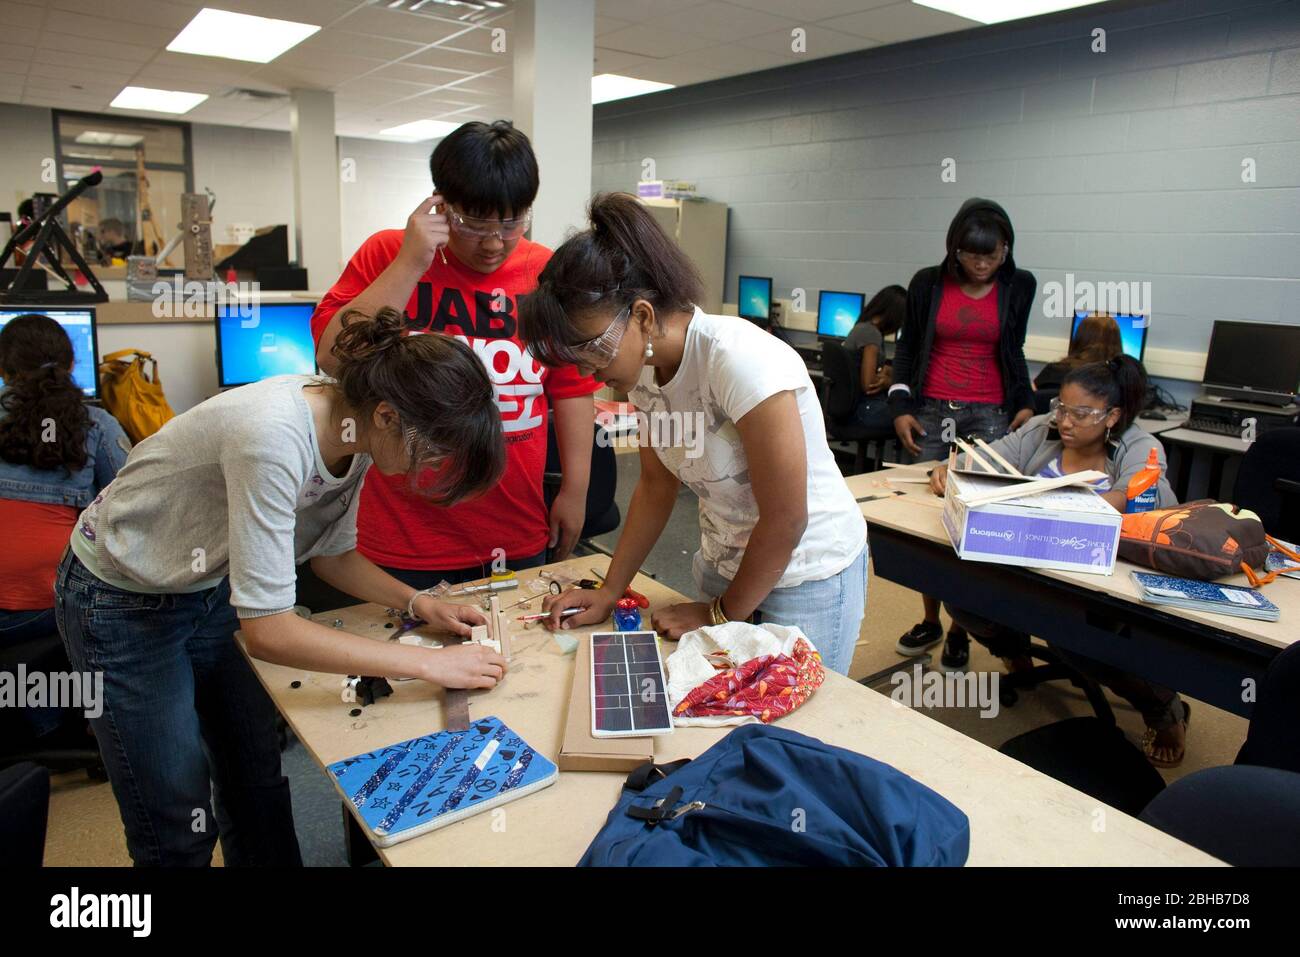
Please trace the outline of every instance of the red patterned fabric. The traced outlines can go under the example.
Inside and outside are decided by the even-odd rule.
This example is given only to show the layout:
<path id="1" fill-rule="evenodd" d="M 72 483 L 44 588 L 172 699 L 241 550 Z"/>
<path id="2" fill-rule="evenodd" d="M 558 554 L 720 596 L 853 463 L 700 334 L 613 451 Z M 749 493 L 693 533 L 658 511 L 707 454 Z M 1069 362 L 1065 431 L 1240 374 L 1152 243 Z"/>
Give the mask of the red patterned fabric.
<path id="1" fill-rule="evenodd" d="M 801 637 L 796 642 L 792 655 L 769 655 L 751 659 L 737 668 L 725 670 L 691 690 L 675 708 L 674 715 L 684 717 L 752 716 L 766 724 L 789 713 L 801 706 L 824 681 L 825 672 L 820 655 Z"/>

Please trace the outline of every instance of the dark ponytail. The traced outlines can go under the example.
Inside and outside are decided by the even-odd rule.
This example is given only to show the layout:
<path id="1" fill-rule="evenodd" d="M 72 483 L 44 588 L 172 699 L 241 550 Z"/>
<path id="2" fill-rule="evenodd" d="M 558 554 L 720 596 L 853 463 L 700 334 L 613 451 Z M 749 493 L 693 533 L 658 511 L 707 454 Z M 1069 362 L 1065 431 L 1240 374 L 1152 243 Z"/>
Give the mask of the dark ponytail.
<path id="1" fill-rule="evenodd" d="M 45 315 L 25 314 L 10 320 L 0 332 L 0 374 L 6 382 L 0 405 L 0 457 L 10 463 L 45 470 L 66 469 L 69 474 L 82 470 L 89 459 L 85 444 L 90 422 L 82 390 L 70 377 L 74 356 L 71 340 L 60 325 Z"/>
<path id="2" fill-rule="evenodd" d="M 1112 432 L 1121 435 L 1131 425 L 1145 406 L 1147 387 L 1147 378 L 1141 363 L 1127 355 L 1121 354 L 1106 361 L 1083 364 L 1072 369 L 1063 377 L 1062 385 L 1077 384 L 1091 395 L 1104 400 L 1108 406 L 1120 409 L 1121 415 Z"/>
<path id="3" fill-rule="evenodd" d="M 405 319 L 399 311 L 385 306 L 372 318 L 352 310 L 341 317 L 342 327 L 330 351 L 340 361 L 336 379 L 343 398 L 369 429 L 375 407 L 384 400 L 397 411 L 401 440 L 410 444 L 413 462 L 408 477 L 412 489 L 437 505 L 450 505 L 491 488 L 504 472 L 506 455 L 493 386 L 484 365 L 468 345 L 442 334 L 406 334 Z M 439 457 L 445 461 L 429 476 L 426 462 Z"/>
<path id="4" fill-rule="evenodd" d="M 701 283 L 695 267 L 639 200 L 627 193 L 607 193 L 595 195 L 589 207 L 590 228 L 572 236 L 557 249 L 539 277 L 538 288 L 520 301 L 520 335 L 536 360 L 550 366 L 575 364 L 570 347 L 588 338 L 577 324 L 586 311 L 597 308 L 619 311 L 640 298 L 650 303 L 658 315 L 693 309 L 700 296 Z"/>
<path id="5" fill-rule="evenodd" d="M 886 337 L 897 332 L 902 326 L 906 313 L 906 289 L 899 285 L 889 285 L 878 291 L 862 310 L 856 324 L 867 321 L 879 316 L 880 320 L 877 326 L 882 336 Z"/>

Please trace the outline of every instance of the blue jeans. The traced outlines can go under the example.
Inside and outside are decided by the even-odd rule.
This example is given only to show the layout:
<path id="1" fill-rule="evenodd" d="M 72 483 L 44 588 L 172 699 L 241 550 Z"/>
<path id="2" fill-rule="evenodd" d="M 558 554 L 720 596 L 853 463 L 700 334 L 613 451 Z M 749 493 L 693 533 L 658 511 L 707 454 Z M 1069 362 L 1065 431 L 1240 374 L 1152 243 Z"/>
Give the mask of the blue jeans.
<path id="1" fill-rule="evenodd" d="M 923 397 L 915 416 L 927 434 L 916 439 L 921 451 L 914 461 L 947 460 L 950 444 L 944 437 L 946 431 L 966 441 L 976 437 L 990 443 L 1006 435 L 1010 419 L 1003 406 L 980 403 L 959 403 Z M 951 429 L 945 429 L 946 420 L 951 420 Z"/>
<path id="2" fill-rule="evenodd" d="M 186 594 L 141 594 L 120 590 L 97 579 L 68 551 L 55 574 L 56 620 L 74 669 L 103 673 L 103 712 L 91 720 L 123 821 L 129 853 L 137 866 L 208 866 L 219 833 L 226 865 L 301 865 L 286 778 L 282 777 L 274 707 L 233 638 L 238 626 L 227 581 L 205 591 Z"/>
<path id="3" fill-rule="evenodd" d="M 797 627 L 814 643 L 827 669 L 848 675 L 865 610 L 867 586 L 868 549 L 865 543 L 858 555 L 843 571 L 826 579 L 809 581 L 793 587 L 773 589 L 760 604 L 753 618 L 755 623 L 770 623 Z M 693 565 L 694 577 L 704 599 L 709 601 L 724 593 L 730 582 L 705 562 L 697 551 Z"/>
<path id="4" fill-rule="evenodd" d="M 47 636 L 52 637 L 57 630 L 53 608 L 37 610 L 0 610 L 0 649 L 4 649 Z M 49 707 L 21 708 L 22 720 L 35 736 L 39 737 L 57 729 L 64 722 L 65 712 L 59 708 Z"/>
<path id="5" fill-rule="evenodd" d="M 869 429 L 893 430 L 893 415 L 889 407 L 886 394 L 882 393 L 875 395 L 864 395 L 859 397 L 854 407 L 854 420 L 856 424 Z"/>

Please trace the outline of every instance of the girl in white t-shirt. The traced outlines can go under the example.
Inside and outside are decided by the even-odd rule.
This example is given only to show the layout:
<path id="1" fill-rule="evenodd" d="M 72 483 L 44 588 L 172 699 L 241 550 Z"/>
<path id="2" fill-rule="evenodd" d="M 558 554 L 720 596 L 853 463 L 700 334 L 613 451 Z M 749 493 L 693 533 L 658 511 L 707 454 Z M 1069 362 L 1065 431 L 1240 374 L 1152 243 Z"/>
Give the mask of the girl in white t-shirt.
<path id="1" fill-rule="evenodd" d="M 702 541 L 692 569 L 705 599 L 655 611 L 651 624 L 672 639 L 701 626 L 746 619 L 798 626 L 818 648 L 828 668 L 848 672 L 865 606 L 867 549 L 864 522 L 827 445 L 821 408 L 804 363 L 790 347 L 742 319 L 705 314 L 696 305 L 700 282 L 691 264 L 637 200 L 626 194 L 597 195 L 590 208 L 591 228 L 570 238 L 556 252 L 540 276 L 538 289 L 521 303 L 521 334 L 534 356 L 546 364 L 574 364 L 615 389 L 626 391 L 638 412 L 641 473 L 604 586 L 597 591 L 575 590 L 547 600 L 550 627 L 580 626 L 606 620 L 667 524 L 682 483 L 698 495 Z M 586 610 L 561 621 L 561 611 L 575 606 Z"/>

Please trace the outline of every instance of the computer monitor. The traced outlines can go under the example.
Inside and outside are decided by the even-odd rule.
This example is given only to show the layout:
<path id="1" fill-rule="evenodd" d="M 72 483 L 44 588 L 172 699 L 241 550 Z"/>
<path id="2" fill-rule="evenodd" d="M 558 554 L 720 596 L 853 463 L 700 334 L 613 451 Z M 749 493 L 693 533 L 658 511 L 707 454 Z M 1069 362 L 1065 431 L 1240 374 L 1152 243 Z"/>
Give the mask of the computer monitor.
<path id="1" fill-rule="evenodd" d="M 98 355 L 95 311 L 94 307 L 49 307 L 37 306 L 23 307 L 9 306 L 0 309 L 0 330 L 16 317 L 27 314 L 35 314 L 47 316 L 60 324 L 72 342 L 74 359 L 72 378 L 87 398 L 98 398 Z M 0 388 L 4 384 L 0 378 Z"/>
<path id="2" fill-rule="evenodd" d="M 1287 405 L 1300 387 L 1300 326 L 1271 323 L 1216 321 L 1213 326 L 1202 382 L 1209 394 L 1273 405 Z"/>
<path id="3" fill-rule="evenodd" d="M 819 336 L 841 338 L 846 337 L 860 317 L 864 304 L 865 297 L 863 293 L 821 290 L 819 294 L 817 321 L 817 332 Z"/>
<path id="4" fill-rule="evenodd" d="M 739 316 L 764 325 L 770 322 L 772 297 L 772 279 L 768 277 L 743 276 L 739 277 L 737 304 Z"/>
<path id="5" fill-rule="evenodd" d="M 1146 339 L 1151 317 L 1140 315 L 1113 315 L 1112 317 L 1119 326 L 1122 352 L 1140 362 L 1143 361 Z M 1070 338 L 1072 344 L 1081 323 L 1090 314 L 1086 312 L 1077 312 L 1073 322 Z"/>
<path id="6" fill-rule="evenodd" d="M 232 303 L 218 305 L 215 320 L 219 387 L 227 388 L 248 384 L 273 376 L 287 374 L 314 374 L 317 370 L 314 341 L 309 321 L 316 304 L 309 302 L 261 303 L 249 314 L 250 308 Z"/>

